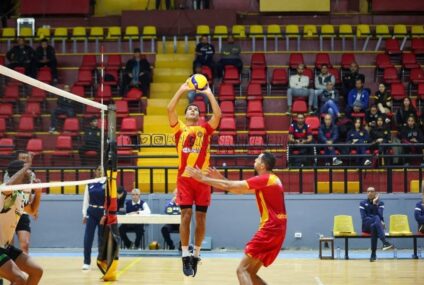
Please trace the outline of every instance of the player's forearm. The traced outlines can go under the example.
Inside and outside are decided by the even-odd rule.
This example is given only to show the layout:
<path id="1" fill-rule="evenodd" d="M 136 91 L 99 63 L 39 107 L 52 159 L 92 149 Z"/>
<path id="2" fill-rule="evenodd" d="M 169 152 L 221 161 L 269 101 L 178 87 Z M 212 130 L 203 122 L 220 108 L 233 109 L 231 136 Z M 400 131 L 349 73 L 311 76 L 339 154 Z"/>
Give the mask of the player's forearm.
<path id="1" fill-rule="evenodd" d="M 22 182 L 25 176 L 27 171 L 29 170 L 30 166 L 29 164 L 25 164 L 23 168 L 13 175 L 6 184 L 7 185 L 13 185 L 22 184 Z"/>
<path id="2" fill-rule="evenodd" d="M 216 188 L 223 190 L 230 191 L 232 181 L 227 180 L 210 178 L 206 176 L 203 176 L 201 182 L 209 185 Z"/>
<path id="3" fill-rule="evenodd" d="M 39 209 L 41 198 L 41 191 L 36 191 L 34 195 L 34 198 L 31 204 L 28 205 L 28 209 L 26 208 L 25 208 L 28 213 L 28 214 L 33 215 L 37 214 Z"/>

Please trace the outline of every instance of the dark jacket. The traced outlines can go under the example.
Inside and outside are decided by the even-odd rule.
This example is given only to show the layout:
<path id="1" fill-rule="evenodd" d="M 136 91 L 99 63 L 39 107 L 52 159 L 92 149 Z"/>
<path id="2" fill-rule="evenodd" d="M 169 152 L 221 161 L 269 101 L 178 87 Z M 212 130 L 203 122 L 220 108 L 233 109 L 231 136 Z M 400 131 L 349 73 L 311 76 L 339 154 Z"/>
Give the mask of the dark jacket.
<path id="1" fill-rule="evenodd" d="M 424 225 L 424 207 L 422 202 L 421 201 L 417 203 L 415 208 L 414 215 L 415 219 L 418 224 L 418 226 Z"/>
<path id="2" fill-rule="evenodd" d="M 339 135 L 337 126 L 333 124 L 330 127 L 326 128 L 328 127 L 324 124 L 322 124 L 318 132 L 318 142 L 321 143 L 325 143 L 329 140 L 331 140 L 333 143 L 337 141 Z"/>
<path id="3" fill-rule="evenodd" d="M 200 53 L 201 54 L 196 56 L 197 59 L 203 62 L 209 62 L 213 60 L 213 57 L 215 53 L 215 50 L 213 45 L 209 43 L 203 44 L 205 43 L 198 43 L 196 47 L 196 53 Z"/>
<path id="4" fill-rule="evenodd" d="M 45 50 L 40 46 L 36 49 L 35 54 L 35 58 L 37 62 L 41 62 L 44 58 L 45 57 L 50 62 L 56 62 L 56 56 L 55 51 L 53 47 L 49 45 Z"/>
<path id="5" fill-rule="evenodd" d="M 6 57 L 9 61 L 10 62 L 16 62 L 22 64 L 27 64 L 31 62 L 34 58 L 34 51 L 30 46 L 26 45 L 21 48 L 20 46 L 15 46 L 10 50 L 7 52 Z"/>
<path id="6" fill-rule="evenodd" d="M 377 112 L 378 113 L 372 114 L 369 108 L 365 113 L 365 122 L 370 126 L 375 126 L 378 117 L 382 116 L 382 114 L 378 109 Z"/>
<path id="7" fill-rule="evenodd" d="M 75 111 L 75 107 L 74 101 L 71 100 L 67 98 L 60 96 L 57 101 L 57 107 L 59 107 L 63 109 L 71 109 Z"/>
<path id="8" fill-rule="evenodd" d="M 413 125 L 415 126 L 411 128 L 407 126 L 406 126 L 401 129 L 400 137 L 402 142 L 405 143 L 411 143 L 411 139 L 415 138 L 416 139 L 418 143 L 422 143 L 424 140 L 424 136 L 420 128 L 416 125 Z"/>
<path id="9" fill-rule="evenodd" d="M 383 139 L 383 143 L 389 143 L 391 140 L 391 132 L 387 128 L 383 126 L 384 127 L 375 127 L 371 129 L 370 133 L 370 137 L 372 142 L 376 142 L 376 140 L 381 138 Z"/>
<path id="10" fill-rule="evenodd" d="M 151 68 L 151 66 L 147 59 L 143 58 L 145 59 L 140 59 L 139 63 L 140 65 L 140 72 L 143 72 L 150 76 Z M 137 62 L 135 59 L 131 59 L 127 61 L 125 69 L 127 74 L 132 74 L 133 69 Z"/>
<path id="11" fill-rule="evenodd" d="M 320 98 L 321 102 L 324 103 L 330 100 L 333 100 L 336 105 L 339 101 L 339 92 L 336 90 L 331 91 L 325 90 L 321 93 Z"/>
<path id="12" fill-rule="evenodd" d="M 348 93 L 351 89 L 355 88 L 356 79 L 362 79 L 362 82 L 366 83 L 365 82 L 365 77 L 363 74 L 356 72 L 353 73 L 349 70 L 348 72 L 344 73 L 342 80 L 343 84 L 343 86 Z"/>
<path id="13" fill-rule="evenodd" d="M 130 213 L 134 212 L 143 211 L 144 209 L 144 201 L 140 199 L 138 204 L 133 205 L 133 204 L 132 200 L 126 201 L 126 213 Z"/>
<path id="14" fill-rule="evenodd" d="M 87 146 L 100 148 L 101 142 L 101 130 L 97 127 L 93 127 L 89 126 L 91 127 L 86 128 L 84 134 L 83 141 L 84 139 L 84 144 Z"/>
<path id="15" fill-rule="evenodd" d="M 401 108 L 399 109 L 398 110 L 396 114 L 396 122 L 398 126 L 405 126 L 407 122 L 408 117 L 411 115 L 417 116 L 417 113 L 415 109 L 411 106 L 408 110 L 405 110 Z"/>
<path id="16" fill-rule="evenodd" d="M 347 135 L 347 140 L 348 142 L 352 142 L 355 139 L 359 140 L 356 142 L 359 144 L 364 143 L 368 143 L 369 139 L 369 135 L 367 131 L 364 129 L 362 129 L 358 131 L 354 129 L 353 129 L 349 131 Z"/>
<path id="17" fill-rule="evenodd" d="M 364 232 L 364 225 L 366 224 L 368 219 L 373 218 L 375 217 L 373 216 L 379 216 L 382 222 L 383 221 L 384 223 L 384 218 L 383 214 L 384 208 L 384 204 L 383 202 L 379 200 L 378 204 L 374 205 L 372 201 L 371 201 L 367 199 L 361 202 L 360 203 L 360 207 L 359 205 L 362 222 L 362 227 Z"/>
<path id="18" fill-rule="evenodd" d="M 386 104 L 389 102 L 391 102 L 392 99 L 390 95 L 386 92 L 382 93 L 379 91 L 378 90 L 375 94 L 375 102 L 378 106 L 378 104 L 382 104 L 382 106 L 386 108 L 391 109 L 391 107 Z"/>

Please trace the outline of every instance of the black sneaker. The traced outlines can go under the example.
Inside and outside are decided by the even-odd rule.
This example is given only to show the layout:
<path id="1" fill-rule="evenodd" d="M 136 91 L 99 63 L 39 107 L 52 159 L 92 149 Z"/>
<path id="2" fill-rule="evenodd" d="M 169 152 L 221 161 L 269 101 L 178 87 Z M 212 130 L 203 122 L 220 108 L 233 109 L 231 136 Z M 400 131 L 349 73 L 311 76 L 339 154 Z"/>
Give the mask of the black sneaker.
<path id="1" fill-rule="evenodd" d="M 376 260 L 376 254 L 374 253 L 372 253 L 370 258 L 370 262 L 375 262 Z"/>
<path id="2" fill-rule="evenodd" d="M 383 251 L 385 251 L 393 248 L 393 245 L 390 243 L 386 241 L 386 242 L 383 243 Z"/>
<path id="3" fill-rule="evenodd" d="M 192 256 L 192 263 L 193 273 L 193 277 L 195 277 L 197 272 L 197 266 L 200 261 L 201 261 L 200 257 L 198 257 Z"/>
<path id="4" fill-rule="evenodd" d="M 185 256 L 187 257 L 182 257 L 183 269 L 183 271 L 184 275 L 189 276 L 193 276 L 194 272 L 193 274 L 192 260 L 191 256 Z"/>

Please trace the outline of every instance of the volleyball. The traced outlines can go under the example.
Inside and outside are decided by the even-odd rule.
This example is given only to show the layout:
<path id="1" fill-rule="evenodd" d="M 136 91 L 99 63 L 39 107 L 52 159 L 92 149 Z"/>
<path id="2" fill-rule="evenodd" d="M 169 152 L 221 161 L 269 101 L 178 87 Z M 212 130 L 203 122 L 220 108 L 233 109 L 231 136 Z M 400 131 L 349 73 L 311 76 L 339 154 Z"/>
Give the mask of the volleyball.
<path id="1" fill-rule="evenodd" d="M 189 87 L 198 91 L 200 91 L 205 90 L 208 86 L 208 81 L 206 77 L 204 75 L 200 74 L 195 74 L 186 80 L 188 81 L 186 81 Z"/>
<path id="2" fill-rule="evenodd" d="M 149 250 L 156 250 L 160 249 L 160 244 L 156 241 L 152 241 L 149 245 Z"/>

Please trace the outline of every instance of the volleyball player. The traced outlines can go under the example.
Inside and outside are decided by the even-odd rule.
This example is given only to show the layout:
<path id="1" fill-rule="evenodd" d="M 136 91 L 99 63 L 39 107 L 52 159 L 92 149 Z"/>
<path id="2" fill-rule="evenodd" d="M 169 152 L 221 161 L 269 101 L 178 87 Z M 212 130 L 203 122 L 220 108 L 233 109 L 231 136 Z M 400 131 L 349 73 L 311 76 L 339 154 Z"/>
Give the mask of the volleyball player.
<path id="1" fill-rule="evenodd" d="M 237 275 L 240 285 L 266 284 L 257 274 L 261 267 L 271 265 L 278 255 L 282 247 L 285 237 L 286 231 L 287 219 L 284 198 L 284 190 L 280 179 L 271 171 L 275 165 L 275 158 L 271 153 L 265 152 L 256 157 L 254 167 L 258 175 L 243 181 L 233 181 L 227 180 L 215 170 L 210 170 L 208 175 L 204 175 L 200 169 L 196 169 L 188 166 L 185 170 L 191 177 L 198 181 L 220 189 L 239 194 L 255 193 L 258 206 L 261 217 L 261 221 L 259 229 L 253 237 L 247 244 L 245 248 L 245 254 L 237 270 Z"/>
<path id="2" fill-rule="evenodd" d="M 25 196 L 23 191 L 3 191 L 0 195 L 0 276 L 8 280 L 15 285 L 34 285 L 38 284 L 42 276 L 43 272 L 42 268 L 37 264 L 25 253 L 11 245 L 17 224 L 24 211 L 24 202 Z M 5 185 L 13 185 L 25 183 L 29 183 L 32 175 L 30 169 L 32 161 L 32 156 L 30 155 L 27 162 L 15 160 L 8 164 L 8 172 L 11 178 Z M 35 214 L 30 212 L 28 214 Z"/>
<path id="3" fill-rule="evenodd" d="M 183 273 L 187 276 L 195 276 L 197 271 L 197 265 L 200 259 L 199 256 L 202 242 L 205 234 L 206 220 L 206 214 L 211 198 L 210 186 L 190 178 L 183 170 L 188 166 L 197 167 L 204 170 L 208 169 L 210 155 L 209 151 L 210 143 L 210 137 L 219 124 L 221 116 L 221 111 L 217 102 L 209 87 L 202 91 L 202 95 L 207 96 L 212 108 L 213 114 L 209 121 L 200 125 L 198 124 L 199 118 L 199 109 L 194 103 L 187 106 L 185 112 L 185 123 L 178 119 L 178 115 L 176 109 L 178 102 L 185 92 L 193 90 L 185 83 L 180 87 L 171 100 L 168 106 L 168 114 L 169 122 L 175 136 L 176 145 L 179 159 L 179 166 L 177 180 L 177 203 L 181 209 L 181 215 L 180 236 L 182 247 L 182 253 Z M 189 253 L 190 222 L 191 223 L 193 205 L 195 205 L 196 214 L 195 245 L 193 255 Z"/>

